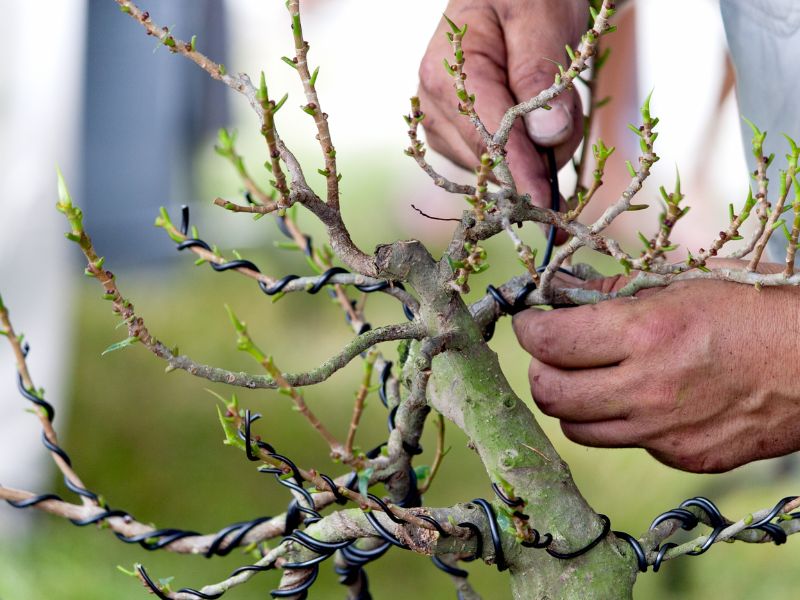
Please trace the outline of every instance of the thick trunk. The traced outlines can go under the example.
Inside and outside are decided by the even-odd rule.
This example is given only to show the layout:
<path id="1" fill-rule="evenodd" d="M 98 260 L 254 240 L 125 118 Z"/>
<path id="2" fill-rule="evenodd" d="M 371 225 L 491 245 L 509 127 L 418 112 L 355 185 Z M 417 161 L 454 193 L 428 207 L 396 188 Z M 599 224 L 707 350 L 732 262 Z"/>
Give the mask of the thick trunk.
<path id="1" fill-rule="evenodd" d="M 432 337 L 448 338 L 448 350 L 434 357 L 427 393 L 431 405 L 465 432 L 479 455 L 491 480 L 508 493 L 527 502 L 520 510 L 529 516 L 529 525 L 542 535 L 549 533 L 554 537 L 550 548 L 563 554 L 583 549 L 603 531 L 603 523 L 578 491 L 567 465 L 557 453 L 528 408 L 513 392 L 501 369 L 496 355 L 488 346 L 462 298 L 448 286 L 452 275 L 448 266 L 435 262 L 418 241 L 406 241 L 378 249 L 379 270 L 410 282 L 420 297 L 420 316 Z M 514 597 L 519 600 L 546 599 L 630 599 L 636 574 L 635 561 L 628 546 L 610 534 L 587 553 L 573 559 L 555 559 L 543 549 L 525 548 L 518 543 L 516 530 L 509 509 L 496 499 L 493 504 L 497 515 L 506 559 L 510 569 Z M 488 535 L 484 535 L 484 558 L 493 562 L 493 548 Z M 413 343 L 408 360 L 414 366 L 421 344 Z"/>
<path id="2" fill-rule="evenodd" d="M 431 393 L 433 405 L 460 426 L 470 438 L 492 481 L 505 486 L 527 502 L 522 512 L 530 516 L 530 525 L 542 534 L 549 533 L 554 537 L 553 548 L 561 552 L 570 552 L 584 547 L 602 531 L 602 523 L 577 489 L 566 464 L 558 455 L 525 404 L 514 394 L 501 371 L 495 355 L 485 344 L 479 343 L 463 351 L 443 354 L 434 361 Z M 631 597 L 636 572 L 629 548 L 611 535 L 583 556 L 565 560 L 553 558 L 541 549 L 527 549 L 517 543 L 513 525 L 501 516 L 505 555 L 511 566 L 511 584 L 514 598 L 518 600 L 549 599 L 622 599 Z M 506 514 L 503 504 L 494 502 L 498 515 Z M 484 549 L 487 554 L 493 551 L 489 543 Z"/>

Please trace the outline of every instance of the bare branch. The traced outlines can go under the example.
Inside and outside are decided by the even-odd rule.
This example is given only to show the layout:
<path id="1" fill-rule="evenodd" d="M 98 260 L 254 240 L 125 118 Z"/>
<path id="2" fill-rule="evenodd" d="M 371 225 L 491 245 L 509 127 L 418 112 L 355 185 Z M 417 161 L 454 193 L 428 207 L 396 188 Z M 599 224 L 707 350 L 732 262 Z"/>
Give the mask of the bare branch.
<path id="1" fill-rule="evenodd" d="M 328 115 L 322 109 L 315 85 L 319 69 L 311 73 L 307 60 L 309 45 L 303 36 L 299 0 L 289 0 L 286 5 L 292 20 L 292 28 L 295 47 L 295 56 L 292 62 L 300 77 L 304 90 L 307 103 L 302 109 L 313 117 L 318 132 L 317 136 L 323 155 L 325 163 L 323 174 L 326 178 L 327 186 L 327 204 L 334 209 L 338 210 L 339 204 L 339 183 L 340 175 L 337 170 L 336 153 L 332 140 L 328 124 Z"/>
<path id="2" fill-rule="evenodd" d="M 378 273 L 373 258 L 363 252 L 354 244 L 338 210 L 338 175 L 334 170 L 330 171 L 334 176 L 333 180 L 337 182 L 336 192 L 331 194 L 331 179 L 329 175 L 329 200 L 334 199 L 330 204 L 323 203 L 308 186 L 298 161 L 275 133 L 275 146 L 293 179 L 293 188 L 288 203 L 301 202 L 319 218 L 326 227 L 333 249 L 342 261 L 352 269 L 367 276 L 377 277 Z M 129 0 L 115 0 L 125 13 L 129 14 L 143 25 L 149 35 L 154 35 L 174 53 L 181 54 L 192 60 L 213 77 L 222 81 L 237 91 L 245 95 L 259 118 L 260 124 L 264 126 L 266 118 L 259 95 L 259 91 L 245 74 L 229 75 L 226 69 L 215 63 L 194 49 L 191 44 L 174 37 L 169 30 L 154 23 L 147 12 L 141 11 L 135 3 Z M 330 159 L 335 159 L 335 153 Z"/>
<path id="3" fill-rule="evenodd" d="M 321 383 L 362 353 L 378 343 L 406 339 L 420 339 L 425 332 L 417 322 L 410 322 L 397 325 L 390 325 L 365 332 L 346 345 L 342 351 L 313 370 L 296 374 L 283 373 L 285 379 L 291 386 L 300 387 Z M 253 375 L 241 372 L 236 372 L 198 363 L 183 355 L 175 356 L 164 345 L 151 350 L 158 356 L 166 360 L 171 369 L 182 369 L 193 375 L 216 382 L 253 389 L 273 389 L 278 386 L 272 377 Z"/>
<path id="4" fill-rule="evenodd" d="M 408 134 L 410 141 L 410 145 L 405 151 L 406 155 L 413 157 L 422 170 L 431 178 L 435 185 L 451 193 L 471 195 L 475 193 L 475 188 L 471 186 L 459 184 L 449 180 L 437 172 L 427 161 L 425 157 L 427 151 L 424 146 L 424 143 L 419 139 L 418 132 L 419 124 L 425 119 L 425 114 L 421 111 L 419 98 L 415 96 L 411 98 L 411 110 L 410 114 L 404 117 L 406 122 L 409 127 Z"/>
<path id="5" fill-rule="evenodd" d="M 344 455 L 348 456 L 352 455 L 354 441 L 364 407 L 366 398 L 369 392 L 371 385 L 372 374 L 374 369 L 374 364 L 377 357 L 374 350 L 368 353 L 364 361 L 364 372 L 360 386 L 356 394 L 352 415 L 345 444 Z"/>
<path id="6" fill-rule="evenodd" d="M 502 119 L 499 127 L 492 137 L 492 142 L 489 148 L 490 153 L 494 158 L 499 149 L 504 148 L 516 120 L 526 114 L 546 106 L 549 102 L 572 86 L 574 80 L 585 70 L 589 67 L 589 61 L 591 57 L 596 55 L 597 45 L 601 36 L 613 31 L 613 27 L 609 24 L 609 20 L 615 11 L 614 7 L 615 3 L 611 0 L 604 0 L 591 29 L 583 36 L 580 51 L 575 54 L 568 68 L 556 76 L 555 83 L 535 96 L 508 109 Z"/>
<path id="7" fill-rule="evenodd" d="M 26 351 L 21 342 L 21 338 L 15 331 L 10 319 L 8 310 L 0 296 L 0 324 L 3 328 L 2 333 L 8 340 L 14 353 L 21 386 L 31 395 L 43 400 L 43 392 L 35 387 L 26 362 Z M 67 481 L 72 483 L 77 489 L 86 489 L 86 486 L 74 470 L 66 456 L 60 451 L 58 437 L 51 420 L 51 416 L 43 406 L 37 405 L 33 411 L 39 420 L 41 425 L 44 438 L 50 445 L 48 449 L 54 462 Z M 81 495 L 81 500 L 85 506 L 98 506 L 98 502 L 92 497 Z"/>

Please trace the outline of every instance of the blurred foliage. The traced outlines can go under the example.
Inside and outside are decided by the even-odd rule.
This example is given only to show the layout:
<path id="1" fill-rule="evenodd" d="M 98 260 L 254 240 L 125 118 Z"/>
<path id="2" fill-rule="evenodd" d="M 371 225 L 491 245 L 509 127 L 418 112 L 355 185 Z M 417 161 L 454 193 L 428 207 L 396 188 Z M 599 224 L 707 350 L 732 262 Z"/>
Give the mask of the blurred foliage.
<path id="1" fill-rule="evenodd" d="M 158 526 L 213 532 L 232 522 L 282 512 L 290 497 L 269 477 L 260 476 L 239 451 L 223 445 L 210 388 L 225 396 L 233 390 L 178 372 L 164 375 L 162 364 L 138 345 L 100 358 L 103 348 L 125 336 L 91 281 L 81 280 L 70 360 L 73 370 L 69 409 L 60 414 L 61 440 L 90 488 L 101 492 L 110 504 Z M 158 338 L 199 360 L 232 369 L 256 371 L 258 367 L 236 352 L 234 336 L 222 306 L 226 302 L 246 321 L 256 341 L 287 371 L 304 370 L 332 355 L 351 335 L 339 311 L 325 295 L 293 294 L 274 304 L 249 280 L 230 272 L 216 275 L 207 266 L 191 267 L 191 256 L 178 256 L 173 263 L 133 272 L 117 272 L 121 285 Z M 220 579 L 251 559 L 235 552 L 228 557 L 210 559 L 153 552 L 118 542 L 110 532 L 76 528 L 55 518 L 35 512 L 27 537 L 0 541 L 0 599 L 56 598 L 60 600 L 133 599 L 148 597 L 138 584 L 115 569 L 141 561 L 156 578 L 175 576 L 174 585 L 198 587 Z M 793 458 L 752 465 L 725 475 L 703 476 L 685 474 L 663 467 L 641 450 L 588 450 L 563 439 L 557 422 L 541 416 L 543 425 L 569 464 L 580 488 L 595 510 L 610 515 L 614 528 L 640 534 L 657 514 L 696 494 L 708 495 L 728 516 L 737 517 L 789 495 L 798 480 Z M 724 598 L 794 598 L 800 581 L 791 547 L 720 545 L 701 557 L 680 559 L 666 564 L 661 573 L 641 576 L 635 594 L 641 599 L 698 598 L 711 593 Z M 366 249 L 375 243 L 418 234 L 402 223 L 420 219 L 409 209 L 411 187 L 363 156 L 341 164 L 345 177 L 344 206 L 356 240 Z M 270 274 L 308 273 L 301 255 L 270 248 L 279 235 L 270 217 L 251 224 L 247 216 L 204 210 L 193 213 L 202 237 L 227 251 L 239 239 L 241 251 Z M 243 405 L 263 414 L 256 432 L 301 465 L 337 475 L 342 469 L 327 462 L 325 446 L 292 410 L 288 399 L 272 391 L 235 390 Z M 422 600 L 455 597 L 449 578 L 430 565 L 428 559 L 395 549 L 367 570 L 376 600 L 412 593 Z M 480 464 L 463 435 L 450 425 L 447 431 L 448 454 L 439 477 L 425 499 L 427 505 L 440 506 L 492 494 Z M 324 384 L 305 391 L 309 405 L 343 438 L 362 367 L 356 362 Z M 516 391 L 527 399 L 526 355 L 517 347 L 507 317 L 499 323 L 493 344 Z M 476 298 L 488 283 L 499 283 L 520 270 L 509 240 L 502 236 L 486 244 L 492 269 L 470 280 Z M 386 413 L 375 395 L 370 395 L 357 443 L 369 449 L 386 438 Z M 470 564 L 471 581 L 487 600 L 509 597 L 505 577 L 490 567 Z M 373 326 L 403 319 L 397 301 L 373 293 L 366 306 Z M 231 599 L 263 598 L 277 583 L 277 574 L 267 573 L 225 595 Z M 316 599 L 344 597 L 327 562 L 310 596 Z M 204 171 L 204 189 L 235 189 L 236 184 L 218 164 Z M 429 463 L 435 445 L 430 427 L 422 441 L 425 451 L 416 464 Z M 446 240 L 425 229 L 424 242 L 442 247 Z M 319 228 L 302 212 L 302 222 L 320 241 Z M 522 234 L 540 242 L 542 236 L 529 224 Z M 54 473 L 52 489 L 69 497 Z M 419 190 L 427 189 L 424 175 L 417 173 Z M 390 343 L 382 349 L 392 358 L 397 349 Z M 441 212 L 457 210 L 460 205 L 451 203 Z M 393 190 L 407 190 L 408 198 Z"/>

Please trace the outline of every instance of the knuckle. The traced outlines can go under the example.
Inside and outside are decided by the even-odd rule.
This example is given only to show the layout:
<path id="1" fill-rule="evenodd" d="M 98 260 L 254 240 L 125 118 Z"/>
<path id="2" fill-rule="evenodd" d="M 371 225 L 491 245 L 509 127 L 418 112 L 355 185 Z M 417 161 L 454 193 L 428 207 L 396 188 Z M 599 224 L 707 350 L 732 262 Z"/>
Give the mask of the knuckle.
<path id="1" fill-rule="evenodd" d="M 418 70 L 419 83 L 420 91 L 426 94 L 430 99 L 435 101 L 441 94 L 446 86 L 444 75 L 444 70 L 439 59 L 435 59 L 432 52 L 427 52 L 423 57 Z"/>
<path id="2" fill-rule="evenodd" d="M 700 462 L 698 455 L 679 444 L 670 451 L 670 461 L 673 465 L 685 471 L 695 473 L 699 472 Z"/>
<path id="3" fill-rule="evenodd" d="M 715 472 L 715 459 L 710 456 L 699 454 L 684 453 L 679 456 L 678 464 L 681 469 L 688 472 L 699 474 L 703 474 Z"/>
<path id="4" fill-rule="evenodd" d="M 724 458 L 715 454 L 711 453 L 705 455 L 700 458 L 699 469 L 695 472 L 706 474 L 715 474 L 724 472 L 730 469 L 734 465 L 729 465 Z"/>
<path id="5" fill-rule="evenodd" d="M 684 321 L 673 310 L 667 308 L 657 312 L 652 311 L 638 315 L 630 324 L 628 334 L 633 341 L 642 346 L 649 347 L 658 345 L 668 340 L 677 338 L 686 328 Z"/>
<path id="6" fill-rule="evenodd" d="M 532 97 L 551 86 L 558 68 L 549 62 L 542 60 L 510 73 L 511 85 L 523 95 Z M 574 115 L 581 106 L 580 95 L 574 90 L 568 90 L 552 102 L 564 105 Z M 520 102 L 529 98 L 519 98 Z M 582 111 L 576 115 L 582 117 Z"/>
<path id="7" fill-rule="evenodd" d="M 577 443 L 581 443 L 582 439 L 579 433 L 581 428 L 574 423 L 563 421 L 561 420 L 560 424 L 562 432 L 566 438 L 573 442 Z"/>
<path id="8" fill-rule="evenodd" d="M 555 68 L 548 68 L 540 64 L 538 64 L 532 68 L 517 72 L 513 74 L 514 84 L 519 88 L 525 89 L 534 94 L 548 87 L 552 82 L 555 70 Z"/>
<path id="9" fill-rule="evenodd" d="M 552 387 L 541 367 L 536 361 L 532 361 L 530 365 L 528 374 L 531 392 L 534 401 L 541 411 L 548 416 L 553 416 L 556 403 Z"/>
<path id="10" fill-rule="evenodd" d="M 676 434 L 663 437 L 648 450 L 655 458 L 667 465 L 686 472 L 701 474 L 710 474 L 723 472 L 731 468 L 724 457 L 708 448 L 701 448 L 689 436 Z"/>
<path id="11" fill-rule="evenodd" d="M 426 140 L 428 147 L 438 153 L 445 155 L 448 153 L 449 149 L 448 145 L 438 133 L 440 129 L 436 120 L 425 118 L 424 128 L 426 133 Z"/>
<path id="12" fill-rule="evenodd" d="M 556 340 L 552 333 L 552 328 L 546 325 L 547 315 L 536 315 L 535 317 L 529 316 L 520 320 L 517 330 L 517 335 L 526 350 L 535 357 L 546 362 L 552 356 L 552 348 Z"/>

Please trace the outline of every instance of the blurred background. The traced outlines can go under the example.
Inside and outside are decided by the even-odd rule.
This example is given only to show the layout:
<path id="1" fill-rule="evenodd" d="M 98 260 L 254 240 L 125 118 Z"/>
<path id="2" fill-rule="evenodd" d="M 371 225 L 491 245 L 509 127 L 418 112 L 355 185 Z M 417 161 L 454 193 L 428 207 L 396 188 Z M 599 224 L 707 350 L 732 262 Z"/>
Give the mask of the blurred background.
<path id="1" fill-rule="evenodd" d="M 293 295 L 274 304 L 247 279 L 193 265 L 152 222 L 162 204 L 176 217 L 179 205 L 188 204 L 202 237 L 228 253 L 235 248 L 270 274 L 308 273 L 302 257 L 273 247 L 280 236 L 271 218 L 256 221 L 210 206 L 215 196 L 240 200 L 243 188 L 230 167 L 212 151 L 217 127 L 237 129 L 238 147 L 258 181 L 265 182 L 263 140 L 247 103 L 180 57 L 171 56 L 109 0 L 70 0 L 46 5 L 1 0 L 0 47 L 8 58 L 0 80 L 0 287 L 15 324 L 30 342 L 33 378 L 56 407 L 61 440 L 87 484 L 111 504 L 160 527 L 215 531 L 232 522 L 283 512 L 289 497 L 234 450 L 223 446 L 211 390 L 227 396 L 232 391 L 180 372 L 165 375 L 163 365 L 141 347 L 99 356 L 106 347 L 125 336 L 92 281 L 83 277 L 77 249 L 63 239 L 64 224 L 56 210 L 56 164 L 62 169 L 98 249 L 157 337 L 201 361 L 236 370 L 258 370 L 237 349 L 222 304 L 229 303 L 284 371 L 304 370 L 326 359 L 352 337 L 337 308 L 323 296 Z M 362 249 L 399 238 L 418 237 L 436 254 L 445 246 L 451 226 L 421 218 L 409 205 L 439 216 L 458 216 L 465 203 L 436 189 L 403 151 L 407 143 L 402 117 L 416 88 L 417 66 L 446 3 L 414 0 L 401 3 L 305 0 L 305 29 L 312 65 L 321 64 L 318 86 L 341 161 L 344 218 Z M 659 184 L 671 185 L 678 165 L 692 210 L 676 240 L 692 248 L 705 244 L 700 231 L 717 231 L 727 218 L 727 202 L 741 203 L 748 189 L 739 120 L 717 2 L 641 0 L 623 15 L 599 98 L 609 92 L 615 101 L 599 113 L 595 132 L 617 148 L 595 213 L 621 189 L 625 159 L 635 159 L 638 144 L 624 130 L 644 96 L 654 87 L 653 112 L 661 118 L 657 163 L 641 201 L 655 201 Z M 153 553 L 119 543 L 108 531 L 80 529 L 47 515 L 0 506 L 0 599 L 143 598 L 141 586 L 114 568 L 141 562 L 157 577 L 174 576 L 177 587 L 197 587 L 222 578 L 249 559 L 238 554 L 212 559 Z M 667 469 L 639 450 L 587 450 L 564 439 L 556 421 L 540 418 L 594 509 L 609 515 L 615 528 L 640 534 L 657 514 L 698 493 L 714 499 L 727 515 L 738 517 L 797 491 L 798 475 L 793 458 L 753 464 L 724 475 L 696 476 Z M 163 0 L 142 6 L 184 40 L 197 33 L 198 47 L 233 71 L 266 72 L 274 96 L 290 93 L 278 123 L 284 139 L 302 160 L 314 186 L 323 184 L 311 120 L 297 107 L 305 102 L 295 73 L 279 60 L 292 49 L 284 2 Z M 729 598 L 794 598 L 800 579 L 790 547 L 721 545 L 702 557 L 670 561 L 660 573 L 640 576 L 636 598 L 699 598 L 712 593 Z M 11 352 L 0 344 L 0 482 L 11 487 L 67 494 L 40 444 L 38 425 L 16 390 Z M 264 414 L 258 433 L 300 464 L 337 473 L 324 459 L 325 448 L 278 393 L 235 390 L 244 405 Z M 411 593 L 424 600 L 454 597 L 449 579 L 422 557 L 394 550 L 368 569 L 375 600 Z M 439 506 L 492 494 L 480 465 L 458 430 L 448 427 L 447 444 L 451 449 L 425 504 Z M 306 395 L 309 405 L 341 435 L 345 430 L 362 368 L 355 363 Z M 492 342 L 516 391 L 527 399 L 526 358 L 503 319 Z M 487 244 L 491 269 L 473 282 L 474 294 L 517 273 L 517 259 L 505 238 Z M 367 449 L 385 439 L 385 411 L 371 395 L 357 444 Z M 504 576 L 474 563 L 470 579 L 486 599 L 509 597 Z M 653 231 L 657 208 L 622 218 L 614 234 L 632 242 L 637 229 Z M 367 302 L 372 325 L 402 320 L 398 304 L 375 293 Z M 277 583 L 276 574 L 264 574 L 228 594 L 231 599 L 263 598 Z M 311 598 L 342 598 L 331 568 L 326 563 Z M 431 155 L 440 171 L 467 182 L 472 177 Z M 429 464 L 435 444 L 428 431 L 418 464 Z M 300 224 L 320 242 L 320 227 L 301 211 Z M 542 236 L 530 223 L 522 232 L 529 243 L 541 246 Z M 581 257 L 612 274 L 615 266 L 590 255 Z M 564 169 L 564 190 L 575 181 Z"/>

